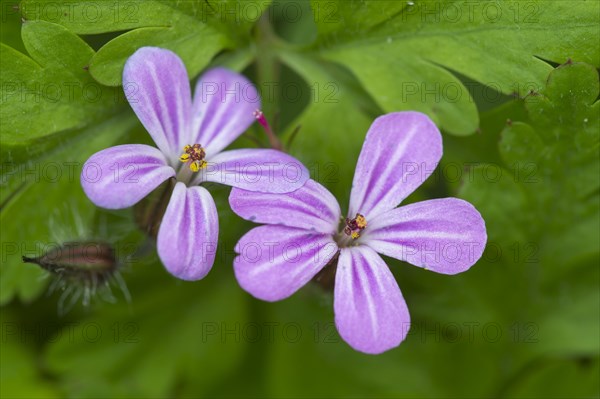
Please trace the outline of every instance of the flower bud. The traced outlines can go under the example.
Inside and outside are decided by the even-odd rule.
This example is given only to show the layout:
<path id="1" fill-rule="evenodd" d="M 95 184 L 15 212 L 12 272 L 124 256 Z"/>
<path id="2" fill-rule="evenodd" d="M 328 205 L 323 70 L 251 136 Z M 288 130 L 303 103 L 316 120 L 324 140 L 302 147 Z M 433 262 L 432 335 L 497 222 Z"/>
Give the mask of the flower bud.
<path id="1" fill-rule="evenodd" d="M 83 306 L 88 306 L 92 298 L 97 294 L 104 300 L 114 303 L 116 299 L 112 294 L 111 285 L 116 285 L 122 292 L 125 299 L 129 302 L 131 299 L 124 280 L 120 274 L 121 264 L 118 260 L 113 246 L 105 242 L 91 241 L 76 241 L 68 242 L 56 247 L 37 257 L 22 256 L 23 262 L 36 264 L 53 275 L 53 280 L 49 287 L 49 294 L 58 291 L 62 292 L 58 301 L 58 312 L 60 316 L 65 315 L 81 297 Z"/>
<path id="2" fill-rule="evenodd" d="M 49 272 L 77 282 L 88 283 L 91 285 L 97 285 L 105 282 L 118 270 L 118 264 L 113 247 L 108 244 L 100 242 L 83 241 L 81 242 L 67 242 L 60 246 L 56 247 L 37 257 L 33 257 L 22 256 L 24 262 L 36 264 Z"/>

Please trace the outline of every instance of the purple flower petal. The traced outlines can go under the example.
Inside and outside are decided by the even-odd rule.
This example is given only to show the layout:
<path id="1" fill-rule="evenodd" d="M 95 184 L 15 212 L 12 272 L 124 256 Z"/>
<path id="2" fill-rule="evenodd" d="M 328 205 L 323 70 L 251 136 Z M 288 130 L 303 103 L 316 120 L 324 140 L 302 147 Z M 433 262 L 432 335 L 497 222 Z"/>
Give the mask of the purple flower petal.
<path id="1" fill-rule="evenodd" d="M 157 145 L 167 156 L 171 162 L 176 162 L 182 151 L 184 145 L 189 144 L 189 126 L 191 118 L 191 95 L 187 72 L 183 63 L 177 55 L 169 50 L 153 47 L 143 47 L 136 51 L 126 62 L 123 74 L 123 89 L 130 104 L 136 114 Z"/>
<path id="2" fill-rule="evenodd" d="M 200 280 L 211 270 L 215 258 L 218 238 L 218 215 L 214 200 L 206 189 L 197 186 L 188 188 L 180 181 L 176 185 L 159 229 L 157 240 L 157 248 L 160 259 L 170 273 L 183 280 Z"/>
<path id="3" fill-rule="evenodd" d="M 377 253 L 367 246 L 342 248 L 337 267 L 334 294 L 334 301 L 335 321 L 339 334 L 350 346 L 359 351 L 371 354 L 378 354 L 397 346 L 404 340 L 410 325 L 410 318 L 407 307 L 401 292 L 389 268 Z"/>
<path id="4" fill-rule="evenodd" d="M 371 220 L 360 241 L 378 252 L 439 273 L 454 274 L 467 270 L 481 257 L 487 241 L 485 223 L 479 212 L 468 202 L 455 198 L 446 198 L 424 201 L 404 206 L 385 213 Z"/>
<path id="5" fill-rule="evenodd" d="M 329 261 L 336 253 L 338 248 L 331 235 L 311 233 L 305 230 L 281 226 L 266 225 L 252 229 L 240 239 L 236 246 L 236 251 L 239 255 L 234 259 L 234 271 L 240 285 L 247 291 L 257 298 L 268 301 L 277 301 L 290 296 L 314 277 Z"/>
<path id="6" fill-rule="evenodd" d="M 232 71 L 222 68 L 216 68 L 208 71 L 202 75 L 196 86 L 193 104 L 193 116 L 192 131 L 195 138 L 194 142 L 202 145 L 206 150 L 207 156 L 213 156 L 225 148 L 246 130 L 255 120 L 253 112 L 260 107 L 260 97 L 254 85 L 245 77 Z"/>
<path id="7" fill-rule="evenodd" d="M 83 190 L 93 203 L 101 207 L 112 209 L 120 209 L 130 207 L 146 196 L 168 178 L 175 176 L 175 172 L 173 168 L 167 165 L 166 157 L 156 148 L 147 145 L 131 144 L 111 147 L 96 153 L 89 158 L 84 165 L 80 177 Z"/>
<path id="8" fill-rule="evenodd" d="M 254 192 L 233 188 L 228 201 L 233 211 L 242 218 L 258 223 L 290 226 L 321 233 L 335 234 L 340 219 L 341 213 L 338 203 L 331 193 L 324 187 L 312 179 L 308 179 L 304 186 L 293 192 L 285 194 L 278 194 Z"/>
<path id="9" fill-rule="evenodd" d="M 303 186 L 309 177 L 309 172 L 298 160 L 280 151 L 269 149 L 238 149 L 223 152 L 208 160 L 208 166 L 199 172 L 195 182 L 209 181 L 240 188 L 251 191 L 278 193 L 286 193 L 294 191 Z"/>
<path id="10" fill-rule="evenodd" d="M 440 132 L 433 122 L 425 114 L 410 111 L 386 114 L 376 119 L 369 129 L 358 160 L 353 182 L 348 216 L 353 216 L 357 213 L 364 215 L 367 221 L 381 213 L 394 208 L 420 185 L 433 171 L 442 156 L 442 141 Z"/>

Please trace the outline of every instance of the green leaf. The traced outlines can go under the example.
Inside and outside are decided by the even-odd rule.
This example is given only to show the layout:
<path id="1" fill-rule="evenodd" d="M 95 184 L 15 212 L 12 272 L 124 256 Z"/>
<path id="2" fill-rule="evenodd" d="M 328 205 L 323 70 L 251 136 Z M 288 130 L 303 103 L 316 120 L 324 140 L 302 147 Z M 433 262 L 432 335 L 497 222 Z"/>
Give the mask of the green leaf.
<path id="1" fill-rule="evenodd" d="M 322 183 L 332 191 L 342 206 L 348 201 L 355 166 L 364 138 L 372 120 L 367 116 L 362 104 L 356 101 L 356 93 L 341 81 L 334 78 L 331 71 L 318 61 L 291 53 L 286 53 L 282 55 L 283 61 L 310 83 L 311 98 L 308 106 L 298 118 L 292 122 L 283 137 L 288 140 L 298 125 L 299 129 L 292 143 L 291 153 L 299 158 L 310 169 L 312 178 Z"/>
<path id="2" fill-rule="evenodd" d="M 597 71 L 588 64 L 568 63 L 554 70 L 548 78 L 547 86 L 524 101 L 532 124 L 518 122 L 511 123 L 504 129 L 499 147 L 502 156 L 512 172 L 512 177 L 517 184 L 503 195 L 507 196 L 519 191 L 526 193 L 529 205 L 524 204 L 520 213 L 527 216 L 530 239 L 536 240 L 542 250 L 541 259 L 555 264 L 568 265 L 581 259 L 596 255 L 599 251 L 594 243 L 600 238 L 596 226 L 600 216 L 598 208 L 600 181 L 597 171 L 600 166 L 598 154 L 598 134 L 599 118 L 597 97 L 600 91 Z M 462 191 L 467 198 L 481 204 L 484 213 L 487 208 L 501 204 L 478 200 L 486 191 L 490 196 L 501 195 L 496 185 L 483 183 L 477 189 Z M 485 220 L 493 227 L 497 223 L 504 227 L 504 218 L 498 213 Z M 542 227 L 535 220 L 545 220 Z M 581 146 L 582 141 L 586 141 L 588 146 Z M 501 228 L 505 235 L 508 230 Z"/>
<path id="3" fill-rule="evenodd" d="M 247 42 L 248 34 L 255 24 L 272 3 L 272 0 L 267 0 L 259 2 L 249 2 L 245 0 L 198 0 L 194 1 L 189 1 L 175 2 L 174 6 L 186 13 L 193 15 L 224 33 L 227 36 L 233 38 L 236 42 L 241 43 Z M 162 0 L 163 2 L 173 5 L 173 2 L 169 0 Z M 203 12 L 198 12 L 201 7 Z"/>
<path id="4" fill-rule="evenodd" d="M 26 51 L 21 38 L 20 31 L 22 23 L 21 18 L 21 14 L 19 11 L 19 6 L 17 1 L 5 0 L 0 0 L 0 17 L 3 23 L 0 25 L 1 39 L 3 43 L 23 53 Z"/>
<path id="5" fill-rule="evenodd" d="M 124 3 L 104 1 L 91 3 L 82 3 L 75 0 L 64 0 L 56 2 L 49 0 L 24 0 L 21 5 L 25 19 L 48 20 L 58 23 L 78 34 L 96 34 L 110 32 L 127 31 L 105 44 L 92 59 L 90 65 L 90 72 L 97 81 L 107 86 L 116 86 L 121 84 L 123 66 L 127 58 L 137 49 L 144 46 L 156 46 L 172 50 L 180 56 L 186 65 L 190 76 L 194 76 L 207 66 L 215 54 L 225 48 L 233 49 L 248 45 L 247 33 L 252 25 L 269 5 L 270 1 L 248 4 L 238 0 L 205 1 L 201 0 L 175 2 L 171 1 L 135 0 Z M 63 12 L 52 13 L 48 10 L 58 10 Z"/>
<path id="6" fill-rule="evenodd" d="M 3 121 L 2 138 L 3 144 L 17 144 L 54 133 L 87 126 L 114 112 L 116 108 L 122 104 L 121 96 L 114 90 L 103 87 L 93 80 L 86 69 L 94 52 L 85 42 L 62 26 L 44 21 L 31 21 L 24 24 L 22 30 L 22 39 L 32 59 L 4 44 L 0 45 L 0 66 L 2 70 L 1 78 L 3 106 L 0 115 Z"/>
<path id="7" fill-rule="evenodd" d="M 597 101 L 600 85 L 597 71 L 592 65 L 569 62 L 555 69 L 548 78 L 546 86 L 540 93 L 533 93 L 526 98 L 525 103 L 533 124 L 537 127 L 541 135 L 549 141 L 564 140 L 571 141 L 574 137 L 578 144 L 577 149 L 582 150 L 589 146 L 597 146 L 600 140 L 598 133 L 600 126 L 599 119 L 600 105 Z M 565 136 L 563 132 L 568 132 Z"/>
<path id="8" fill-rule="evenodd" d="M 504 160 L 507 165 L 519 165 L 523 166 L 527 164 L 534 164 L 542 154 L 544 149 L 544 145 L 541 139 L 534 129 L 525 123 L 517 122 L 509 125 L 503 130 L 499 147 L 500 152 Z"/>
<path id="9" fill-rule="evenodd" d="M 451 134 L 465 135 L 473 133 L 479 122 L 470 93 L 449 71 L 455 71 L 506 94 L 517 93 L 524 96 L 531 88 L 540 88 L 551 67 L 540 59 L 563 63 L 569 58 L 600 66 L 600 49 L 595 43 L 600 39 L 594 16 L 600 11 L 598 3 L 585 1 L 554 2 L 540 1 L 502 1 L 491 4 L 469 3 L 458 1 L 342 1 L 314 0 L 312 4 L 319 33 L 315 50 L 322 57 L 348 67 L 382 108 L 388 112 L 409 109 L 422 109 Z M 576 48 L 571 43 L 581 43 Z"/>
<path id="10" fill-rule="evenodd" d="M 153 46 L 170 49 L 179 55 L 187 67 L 189 76 L 194 76 L 207 65 L 216 53 L 224 47 L 224 40 L 206 25 L 200 24 L 186 16 L 180 16 L 177 20 L 173 21 L 171 27 L 144 27 L 130 31 L 115 38 L 101 48 L 91 62 L 90 71 L 96 80 L 105 85 L 114 86 L 120 85 L 122 80 L 122 73 L 125 62 L 138 48 L 145 46 Z"/>
<path id="11" fill-rule="evenodd" d="M 39 63 L 46 66 L 55 66 L 65 71 L 67 71 L 79 80 L 85 79 L 88 75 L 84 69 L 87 65 L 87 61 L 94 55 L 94 51 L 82 40 L 63 27 L 58 25 L 41 21 L 27 22 L 23 25 L 22 32 L 23 41 L 30 56 Z M 58 47 L 56 43 L 60 43 L 60 47 L 64 47 L 68 50 L 63 52 L 57 51 Z"/>
<path id="12" fill-rule="evenodd" d="M 597 244 L 600 239 L 600 198 L 598 168 L 598 130 L 593 134 L 587 130 L 591 126 L 598 126 L 598 72 L 587 64 L 568 63 L 557 68 L 549 75 L 547 86 L 523 101 L 530 117 L 524 122 L 509 122 L 503 130 L 499 150 L 510 171 L 505 174 L 512 182 L 510 186 L 488 181 L 466 182 L 460 193 L 480 210 L 486 222 L 490 243 L 499 242 L 504 254 L 499 260 L 504 264 L 512 257 L 522 270 L 513 275 L 514 282 L 506 281 L 513 289 L 512 296 L 516 309 L 526 302 L 531 308 L 517 310 L 517 320 L 530 320 L 539 334 L 539 341 L 529 347 L 530 352 L 540 355 L 548 352 L 566 354 L 596 353 L 600 348 L 596 338 L 598 331 L 598 320 L 588 316 L 598 314 L 598 271 L 597 264 L 600 253 Z M 508 227 L 511 222 L 521 225 L 519 234 Z M 582 146 L 578 137 L 586 137 L 589 146 Z M 518 204 L 516 198 L 523 198 Z"/>
<path id="13" fill-rule="evenodd" d="M 464 179 L 459 195 L 473 204 L 481 213 L 486 223 L 489 242 L 508 246 L 515 241 L 522 242 L 526 241 L 525 224 L 527 217 L 522 211 L 528 207 L 526 193 L 520 185 L 514 181 L 509 171 L 494 164 L 488 164 L 475 167 Z"/>
<path id="14" fill-rule="evenodd" d="M 385 47 L 376 46 L 362 50 L 337 51 L 324 55 L 327 59 L 345 64 L 351 70 L 369 93 L 386 112 L 405 110 L 414 110 L 426 113 L 439 125 L 451 133 L 457 135 L 466 135 L 474 133 L 479 123 L 476 105 L 467 88 L 453 75 L 447 70 L 427 60 L 417 57 L 409 57 L 396 53 Z"/>

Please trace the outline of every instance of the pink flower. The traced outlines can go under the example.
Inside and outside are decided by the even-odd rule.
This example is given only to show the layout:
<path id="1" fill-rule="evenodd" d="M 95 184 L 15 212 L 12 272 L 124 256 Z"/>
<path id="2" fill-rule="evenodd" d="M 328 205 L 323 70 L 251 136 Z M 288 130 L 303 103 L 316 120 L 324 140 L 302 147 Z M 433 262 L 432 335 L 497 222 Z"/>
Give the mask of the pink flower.
<path id="1" fill-rule="evenodd" d="M 259 107 L 260 99 L 255 87 L 243 76 L 222 68 L 210 69 L 199 79 L 193 100 L 185 67 L 179 56 L 168 50 L 144 46 L 128 59 L 123 72 L 123 86 L 130 105 L 158 147 L 138 144 L 119 145 L 96 153 L 85 163 L 81 177 L 81 184 L 88 197 L 98 206 L 113 209 L 127 208 L 135 204 L 168 179 L 177 178 L 176 184 L 158 232 L 157 243 L 159 257 L 169 272 L 182 279 L 195 280 L 203 278 L 214 264 L 218 234 L 218 216 L 216 206 L 209 192 L 199 184 L 206 182 L 214 182 L 259 192 L 284 193 L 296 190 L 308 180 L 308 171 L 300 162 L 285 153 L 269 149 L 241 149 L 222 151 L 255 121 L 253 111 Z"/>
<path id="2" fill-rule="evenodd" d="M 341 209 L 333 195 L 317 182 L 310 180 L 297 191 L 281 195 L 252 192 L 234 188 L 230 196 L 230 205 L 237 214 L 248 220 L 266 224 L 255 228 L 242 237 L 235 248 L 238 255 L 234 261 L 235 274 L 241 286 L 257 298 L 269 301 L 281 300 L 291 295 L 308 282 L 330 262 L 337 262 L 334 293 L 335 322 L 341 337 L 355 349 L 367 353 L 378 354 L 398 345 L 405 339 L 410 323 L 410 316 L 402 294 L 392 274 L 379 253 L 443 274 L 456 274 L 469 269 L 482 255 L 487 239 L 484 221 L 478 211 L 468 202 L 455 198 L 433 199 L 396 208 L 398 204 L 416 189 L 434 170 L 442 155 L 442 139 L 439 130 L 426 115 L 416 112 L 400 112 L 385 115 L 375 120 L 368 132 L 356 167 L 347 219 L 341 219 Z"/>

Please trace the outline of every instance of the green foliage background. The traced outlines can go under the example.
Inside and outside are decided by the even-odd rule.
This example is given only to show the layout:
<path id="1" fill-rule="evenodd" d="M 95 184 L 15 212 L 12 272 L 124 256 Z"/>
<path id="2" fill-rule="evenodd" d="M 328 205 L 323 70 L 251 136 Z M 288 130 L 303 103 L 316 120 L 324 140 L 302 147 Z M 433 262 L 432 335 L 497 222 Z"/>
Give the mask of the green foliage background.
<path id="1" fill-rule="evenodd" d="M 2 397 L 374 397 L 599 397 L 600 290 L 599 257 L 600 193 L 599 132 L 600 3 L 596 1 L 361 1 L 357 0 L 271 1 L 214 0 L 140 1 L 2 0 L 2 41 L 0 49 L 2 171 L 0 300 L 2 329 L 0 387 Z M 444 155 L 438 171 L 406 202 L 454 195 L 473 202 L 486 219 L 490 243 L 483 258 L 468 272 L 455 276 L 441 276 L 387 258 L 409 305 L 414 326 L 402 346 L 377 357 L 354 352 L 338 337 L 333 326 L 332 295 L 310 285 L 281 303 L 262 303 L 241 290 L 232 273 L 233 245 L 251 226 L 227 209 L 228 188 L 212 186 L 221 219 L 220 254 L 208 278 L 194 283 L 176 281 L 162 267 L 153 249 L 136 229 L 131 210 L 111 212 L 96 208 L 83 194 L 78 178 L 82 163 L 94 152 L 118 143 L 151 142 L 123 97 L 120 82 L 123 63 L 136 49 L 147 44 L 173 49 L 183 60 L 194 81 L 205 68 L 219 64 L 246 73 L 262 90 L 265 113 L 285 142 L 293 137 L 289 151 L 309 167 L 313 175 L 346 205 L 357 156 L 371 120 L 386 112 L 413 109 L 428 113 L 444 132 Z M 118 248 L 145 248 L 123 272 L 133 299 L 112 304 L 98 301 L 87 308 L 78 306 L 64 317 L 56 316 L 57 294 L 45 295 L 49 279 L 35 265 L 21 264 L 21 254 L 36 255 L 47 244 L 83 238 L 106 239 Z M 247 147 L 268 141 L 255 126 L 234 144 Z M 59 179 L 47 165 L 59 165 Z"/>

